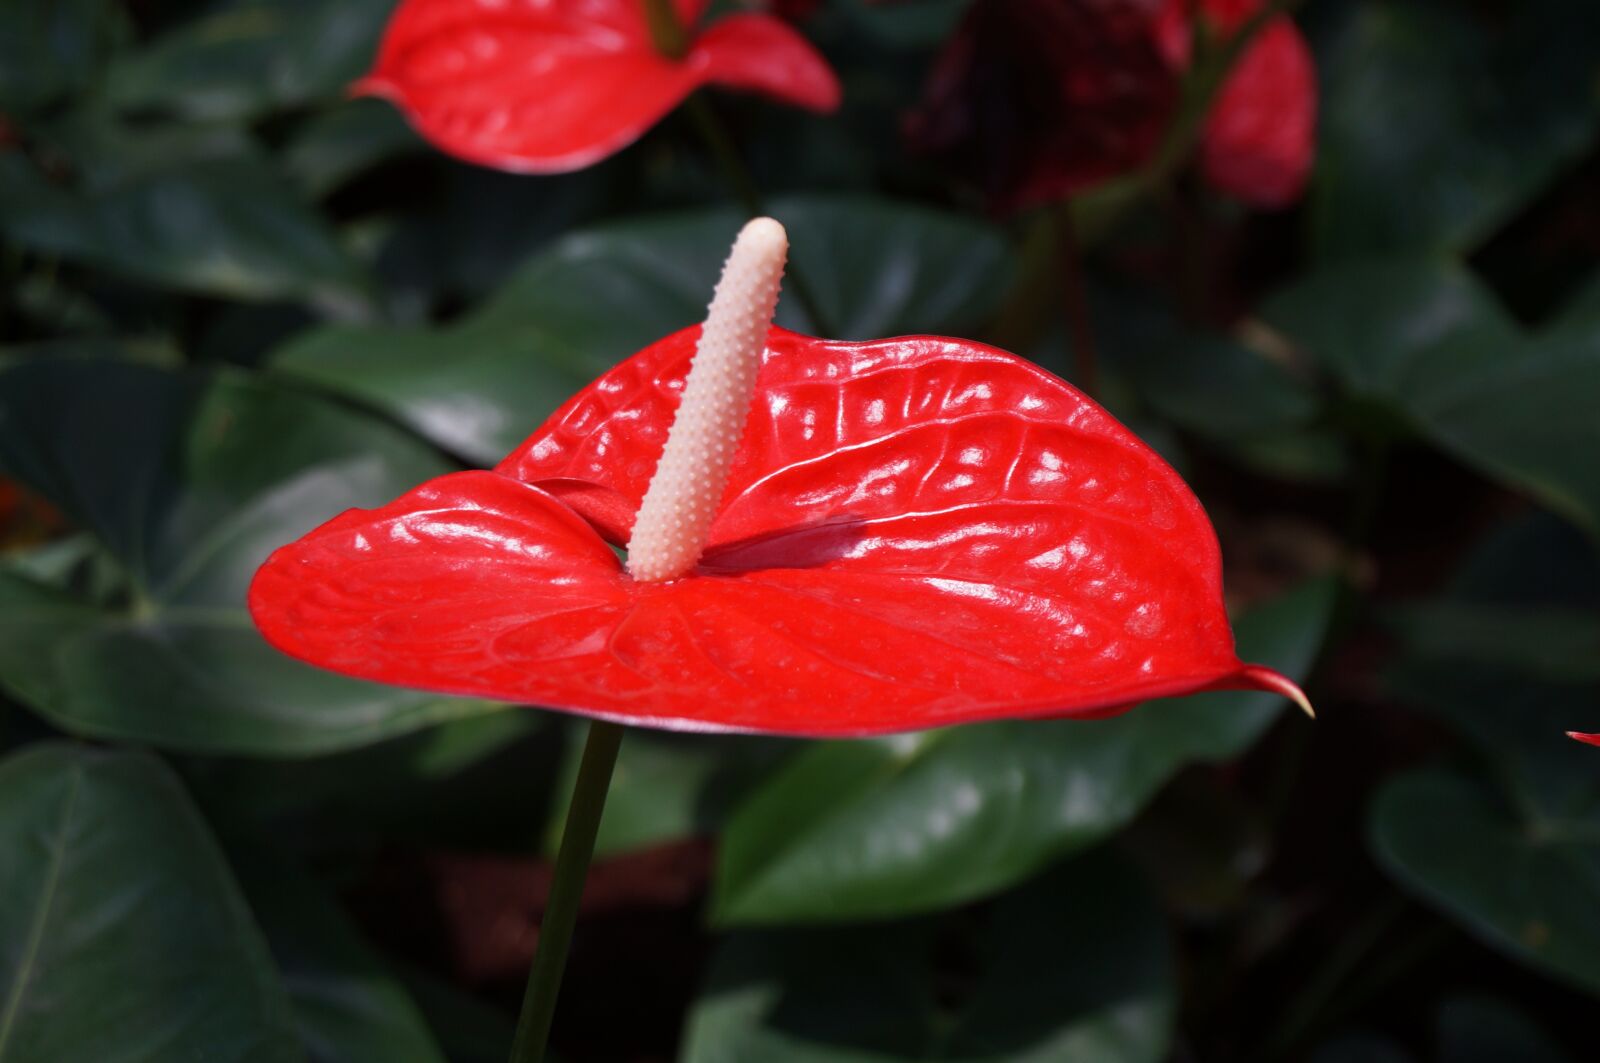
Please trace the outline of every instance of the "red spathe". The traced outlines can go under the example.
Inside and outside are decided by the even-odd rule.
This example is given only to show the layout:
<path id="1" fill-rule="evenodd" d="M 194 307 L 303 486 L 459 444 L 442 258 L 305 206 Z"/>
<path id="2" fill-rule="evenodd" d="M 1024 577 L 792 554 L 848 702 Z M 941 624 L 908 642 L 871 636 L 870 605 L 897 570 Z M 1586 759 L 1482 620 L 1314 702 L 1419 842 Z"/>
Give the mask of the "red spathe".
<path id="1" fill-rule="evenodd" d="M 840 87 L 829 65 L 795 29 L 773 16 L 737 13 L 700 32 L 696 31 L 706 0 L 674 0 L 678 18 L 688 28 L 689 50 L 680 61 L 661 56 L 652 43 L 640 0 L 405 0 L 388 23 L 374 70 L 354 86 L 354 92 L 385 97 L 398 105 L 421 134 L 440 149 L 468 161 L 516 172 L 553 173 L 584 168 L 627 146 L 702 84 L 756 91 L 804 108 L 829 112 L 840 104 Z"/>
<path id="2" fill-rule="evenodd" d="M 1196 497 L 1158 456 L 1085 396 L 1027 361 L 976 343 L 931 336 L 847 344 L 771 329 L 752 413 L 704 559 L 691 575 L 663 583 L 635 583 L 607 543 L 622 543 L 661 452 L 700 328 L 672 334 L 619 365 L 577 395 L 495 469 L 438 477 L 379 510 L 351 510 L 273 554 L 254 579 L 249 608 L 268 640 L 287 653 L 335 671 L 382 682 L 563 709 L 648 726 L 826 736 L 870 735 L 997 718 L 1106 715 L 1148 698 L 1222 687 L 1295 691 L 1285 678 L 1238 661 L 1223 608 L 1217 540 Z"/>

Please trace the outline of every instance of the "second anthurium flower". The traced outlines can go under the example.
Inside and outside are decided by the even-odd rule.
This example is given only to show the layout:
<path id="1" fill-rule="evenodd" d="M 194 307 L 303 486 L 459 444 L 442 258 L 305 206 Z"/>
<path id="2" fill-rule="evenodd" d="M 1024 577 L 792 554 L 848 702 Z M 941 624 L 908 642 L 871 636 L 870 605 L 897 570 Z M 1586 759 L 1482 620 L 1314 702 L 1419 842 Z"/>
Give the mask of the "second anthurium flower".
<path id="1" fill-rule="evenodd" d="M 999 211 L 1022 209 L 1077 194 L 1149 163 L 1178 115 L 1182 77 L 1191 66 L 1195 39 L 1219 49 L 1264 9 L 1263 0 L 976 0 L 935 64 L 919 107 L 906 120 L 911 146 L 971 175 Z M 1250 205 L 1273 209 L 1293 203 L 1303 191 L 1313 160 L 1317 103 L 1315 71 L 1308 46 L 1288 16 L 1271 16 L 1242 50 L 1211 103 L 1198 145 L 1200 171 L 1212 186 Z"/>
<path id="2" fill-rule="evenodd" d="M 769 327 L 787 243 L 779 224 L 760 218 L 742 232 L 704 324 L 662 338 L 581 390 L 494 469 L 438 477 L 377 510 L 351 510 L 271 555 L 251 586 L 250 609 L 266 639 L 289 654 L 358 678 L 573 711 L 609 720 L 667 728 L 832 736 L 872 735 L 998 718 L 1108 715 L 1146 699 L 1226 687 L 1267 689 L 1306 703 L 1289 679 L 1238 660 L 1223 605 L 1218 544 L 1199 502 L 1162 459 L 1076 389 L 1023 359 L 968 340 L 929 336 L 842 343 Z"/>
<path id="3" fill-rule="evenodd" d="M 473 162 L 515 172 L 554 173 L 584 168 L 630 144 L 702 85 L 759 92 L 792 105 L 822 112 L 835 110 L 841 101 L 838 81 L 828 64 L 794 28 L 773 15 L 736 13 L 700 27 L 709 0 L 403 0 L 386 28 L 375 67 L 353 90 L 393 100 L 423 136 L 445 152 Z M 663 54 L 658 37 L 683 37 L 681 55 Z M 671 27 L 650 26 L 652 9 L 659 19 L 677 20 Z"/>

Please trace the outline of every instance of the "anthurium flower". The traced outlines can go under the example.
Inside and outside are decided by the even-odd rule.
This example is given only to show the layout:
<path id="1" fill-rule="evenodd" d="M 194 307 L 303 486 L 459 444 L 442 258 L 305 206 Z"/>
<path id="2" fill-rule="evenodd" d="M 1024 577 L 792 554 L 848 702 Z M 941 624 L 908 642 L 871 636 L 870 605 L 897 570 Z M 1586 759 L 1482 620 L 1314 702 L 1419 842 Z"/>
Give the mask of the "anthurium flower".
<path id="1" fill-rule="evenodd" d="M 869 735 L 1005 717 L 1101 716 L 1153 697 L 1220 688 L 1262 688 L 1306 703 L 1289 679 L 1238 660 L 1222 602 L 1218 543 L 1199 503 L 1171 467 L 1087 397 L 1033 364 L 983 344 L 931 335 L 845 343 L 769 327 L 786 244 L 778 223 L 762 218 L 744 230 L 704 325 L 673 333 L 619 364 L 568 401 L 495 469 L 440 476 L 379 509 L 348 511 L 270 556 L 252 583 L 249 608 L 266 639 L 289 654 L 352 676 L 452 693 L 560 708 L 607 719 L 670 728 L 835 736 Z"/>
<path id="2" fill-rule="evenodd" d="M 912 146 L 972 175 L 1001 211 L 1055 201 L 1133 170 L 1150 160 L 1176 115 L 1181 77 L 1189 66 L 1196 22 L 1214 44 L 1225 41 L 1262 7 L 1262 0 L 977 0 L 934 66 L 920 106 L 907 118 L 906 131 Z M 1201 171 L 1214 186 L 1254 206 L 1277 207 L 1292 203 L 1304 189 L 1314 152 L 1315 74 L 1308 47 L 1290 18 L 1273 17 L 1246 47 L 1213 101 L 1199 148 Z"/>
<path id="3" fill-rule="evenodd" d="M 734 14 L 696 31 L 708 0 L 670 0 L 678 19 L 691 31 L 684 56 L 663 56 L 653 43 L 642 0 L 403 0 L 386 28 L 375 67 L 352 91 L 392 99 L 422 135 L 442 150 L 469 161 L 518 172 L 551 173 L 581 169 L 627 146 L 702 84 L 753 91 L 824 113 L 839 105 L 840 87 L 829 65 L 799 33 L 777 17 L 755 13 Z"/>

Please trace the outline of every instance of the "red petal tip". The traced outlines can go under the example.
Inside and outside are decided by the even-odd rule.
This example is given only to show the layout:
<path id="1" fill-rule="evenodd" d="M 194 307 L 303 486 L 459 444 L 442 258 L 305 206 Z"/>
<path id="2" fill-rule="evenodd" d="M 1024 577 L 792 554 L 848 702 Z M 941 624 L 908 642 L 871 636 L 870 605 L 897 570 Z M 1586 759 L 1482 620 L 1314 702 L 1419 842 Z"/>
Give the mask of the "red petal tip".
<path id="1" fill-rule="evenodd" d="M 1316 715 L 1312 705 L 1302 690 L 1290 679 L 1271 669 L 1258 665 L 1246 665 L 1241 669 L 1240 677 L 1246 684 L 1259 689 L 1278 694 L 1293 702 L 1310 718 L 1315 719 Z"/>
<path id="2" fill-rule="evenodd" d="M 350 83 L 346 90 L 346 98 L 356 98 L 368 96 L 389 99 L 395 97 L 395 91 L 392 83 L 376 74 L 370 74 Z"/>
<path id="3" fill-rule="evenodd" d="M 1566 734 L 1573 739 L 1591 745 L 1600 746 L 1600 733 L 1594 734 L 1570 731 Z"/>

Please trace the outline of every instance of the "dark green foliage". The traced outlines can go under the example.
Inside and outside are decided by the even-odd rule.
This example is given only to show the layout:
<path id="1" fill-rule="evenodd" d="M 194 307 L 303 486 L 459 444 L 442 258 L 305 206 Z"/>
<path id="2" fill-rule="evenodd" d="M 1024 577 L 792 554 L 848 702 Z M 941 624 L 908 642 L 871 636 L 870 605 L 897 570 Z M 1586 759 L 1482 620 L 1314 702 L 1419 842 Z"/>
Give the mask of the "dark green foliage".
<path id="1" fill-rule="evenodd" d="M 1212 693 L 1096 721 L 1009 722 L 850 743 L 631 733 L 623 744 L 555 1037 L 566 1059 L 1151 1063 L 1167 1059 L 1560 1063 L 1589 1057 L 1600 981 L 1600 752 L 1562 734 L 1600 730 L 1600 152 L 1600 7 L 1586 1 L 1308 0 L 1295 11 L 1317 51 L 1321 150 L 1305 203 L 1268 216 L 1213 199 L 1188 172 L 1138 195 L 1104 197 L 1077 232 L 1102 402 L 1182 467 L 1219 526 L 1241 654 L 1304 681 L 1323 719 L 1313 726 L 1261 693 Z M 346 681 L 276 654 L 249 625 L 244 589 L 268 552 L 351 506 L 374 506 L 443 471 L 492 464 L 594 374 L 700 316 L 742 209 L 682 113 L 592 169 L 550 178 L 493 173 L 439 156 L 385 103 L 344 94 L 370 61 L 393 0 L 3 0 L 0 15 L 0 1062 L 476 1063 L 503 1059 L 539 904 L 539 864 L 557 845 L 580 737 L 563 716 Z M 779 323 L 848 340 L 920 332 L 995 339 L 1083 383 L 1056 218 L 994 216 L 952 175 L 906 153 L 897 130 L 967 2 L 833 0 L 799 25 L 840 69 L 847 103 L 830 119 L 724 94 L 707 99 L 788 226 L 807 299 L 786 284 Z"/>

